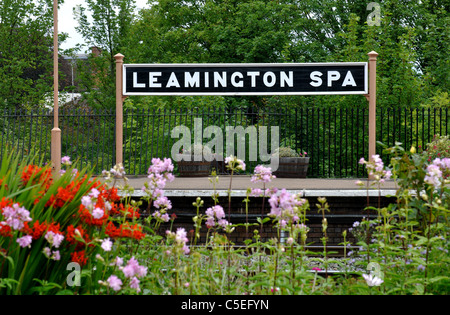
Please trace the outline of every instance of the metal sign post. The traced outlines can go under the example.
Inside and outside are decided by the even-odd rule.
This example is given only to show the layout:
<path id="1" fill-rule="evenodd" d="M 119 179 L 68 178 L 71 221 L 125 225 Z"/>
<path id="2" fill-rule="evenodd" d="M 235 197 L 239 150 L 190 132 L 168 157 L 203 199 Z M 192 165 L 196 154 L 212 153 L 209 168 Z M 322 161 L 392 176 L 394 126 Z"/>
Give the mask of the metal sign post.
<path id="1" fill-rule="evenodd" d="M 114 56 L 116 63 L 116 165 L 122 163 L 123 163 L 123 103 L 124 97 L 122 94 L 122 89 L 123 63 L 124 55 L 119 53 Z"/>
<path id="2" fill-rule="evenodd" d="M 61 131 L 59 128 L 59 117 L 58 109 L 59 111 L 58 96 L 58 85 L 59 87 L 58 78 L 58 0 L 53 0 L 54 26 L 54 57 L 53 55 L 54 63 L 54 113 L 53 111 L 54 119 L 54 127 L 51 131 L 51 153 L 52 173 L 54 178 L 59 177 L 61 168 Z"/>
<path id="3" fill-rule="evenodd" d="M 368 53 L 369 59 L 369 92 L 368 96 L 369 106 L 369 129 L 368 133 L 369 137 L 369 147 L 368 149 L 369 161 L 373 161 L 372 156 L 376 154 L 376 64 L 378 53 L 372 51 Z"/>

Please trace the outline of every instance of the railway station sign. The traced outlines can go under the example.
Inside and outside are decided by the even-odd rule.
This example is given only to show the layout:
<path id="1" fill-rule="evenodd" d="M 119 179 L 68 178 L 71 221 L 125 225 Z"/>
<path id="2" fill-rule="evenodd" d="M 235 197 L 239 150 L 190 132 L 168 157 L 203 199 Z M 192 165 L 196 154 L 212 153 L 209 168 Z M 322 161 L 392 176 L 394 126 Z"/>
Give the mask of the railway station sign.
<path id="1" fill-rule="evenodd" d="M 342 63 L 297 63 L 275 64 L 123 64 L 123 96 L 140 95 L 303 95 L 368 94 L 368 62 L 346 62 Z"/>

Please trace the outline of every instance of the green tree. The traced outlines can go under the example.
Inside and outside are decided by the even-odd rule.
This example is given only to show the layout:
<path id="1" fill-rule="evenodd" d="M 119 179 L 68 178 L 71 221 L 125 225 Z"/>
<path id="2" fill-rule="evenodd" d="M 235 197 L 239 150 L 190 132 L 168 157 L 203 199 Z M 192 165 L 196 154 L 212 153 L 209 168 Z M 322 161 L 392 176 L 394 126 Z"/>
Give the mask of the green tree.
<path id="1" fill-rule="evenodd" d="M 79 63 L 78 68 L 81 88 L 85 90 L 84 96 L 92 107 L 113 108 L 115 101 L 115 62 L 114 55 L 123 50 L 127 43 L 128 34 L 130 26 L 135 17 L 134 13 L 135 5 L 135 0 L 86 0 L 87 7 L 79 5 L 73 9 L 74 15 L 78 22 L 76 29 L 83 37 L 88 48 L 96 47 L 94 52 L 89 55 L 88 61 Z"/>
<path id="2" fill-rule="evenodd" d="M 53 66 L 53 2 L 49 0 L 2 0 L 0 4 L 0 108 L 19 108 L 30 109 L 38 107 L 46 94 L 52 92 L 53 80 L 52 74 Z M 59 40 L 64 41 L 64 35 Z M 60 4 L 64 2 L 60 0 Z"/>

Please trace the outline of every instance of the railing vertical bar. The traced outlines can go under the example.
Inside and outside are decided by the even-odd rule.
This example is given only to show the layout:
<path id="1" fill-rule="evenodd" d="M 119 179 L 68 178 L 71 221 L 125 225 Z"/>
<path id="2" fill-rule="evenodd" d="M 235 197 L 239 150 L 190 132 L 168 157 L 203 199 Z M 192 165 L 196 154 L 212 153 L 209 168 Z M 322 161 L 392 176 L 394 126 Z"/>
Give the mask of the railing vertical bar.
<path id="1" fill-rule="evenodd" d="M 332 169 L 331 162 L 331 142 L 332 138 L 331 119 L 331 109 L 332 108 L 328 107 L 328 112 L 327 116 L 328 122 L 328 131 L 327 135 L 328 135 L 327 139 L 328 147 L 328 157 L 327 161 L 328 167 L 328 177 L 330 177 L 332 176 L 331 169 Z"/>

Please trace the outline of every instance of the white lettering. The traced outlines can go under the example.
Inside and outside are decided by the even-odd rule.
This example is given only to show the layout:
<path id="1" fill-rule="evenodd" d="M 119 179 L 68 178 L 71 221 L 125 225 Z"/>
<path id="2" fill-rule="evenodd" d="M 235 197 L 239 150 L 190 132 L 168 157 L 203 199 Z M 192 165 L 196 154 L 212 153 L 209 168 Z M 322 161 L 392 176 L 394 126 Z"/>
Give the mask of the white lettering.
<path id="1" fill-rule="evenodd" d="M 289 76 L 283 71 L 281 71 L 280 74 L 280 86 L 284 88 L 286 83 L 289 87 L 293 87 L 293 71 L 289 71 Z"/>
<path id="2" fill-rule="evenodd" d="M 320 78 L 322 75 L 322 73 L 318 71 L 312 71 L 310 75 L 310 79 L 313 81 L 309 84 L 315 87 L 318 87 L 322 85 L 322 79 Z"/>
<path id="3" fill-rule="evenodd" d="M 342 85 L 343 86 L 351 85 L 352 86 L 357 86 L 357 85 L 352 75 L 351 71 L 348 71 Z"/>
<path id="4" fill-rule="evenodd" d="M 337 71 L 328 71 L 327 74 L 327 86 L 330 87 L 332 86 L 332 82 L 335 81 L 339 80 L 340 76 L 340 73 Z"/>
<path id="5" fill-rule="evenodd" d="M 274 73 L 269 71 L 264 74 L 263 79 L 264 85 L 268 87 L 273 87 L 276 83 L 276 77 Z M 269 78 L 270 76 L 270 80 L 269 82 Z"/>
<path id="6" fill-rule="evenodd" d="M 234 72 L 231 77 L 231 84 L 235 87 L 243 87 L 244 85 L 243 80 L 242 82 L 243 77 L 242 73 L 238 72 Z M 236 77 L 240 77 L 238 78 L 242 79 L 238 82 L 236 81 Z"/>
<path id="7" fill-rule="evenodd" d="M 182 302 L 181 307 L 182 310 L 208 310 L 209 312 L 213 312 L 215 306 L 215 302 L 201 302 L 191 301 L 191 299 L 189 299 L 188 302 Z"/>
<path id="8" fill-rule="evenodd" d="M 150 72 L 149 75 L 149 87 L 152 88 L 159 88 L 161 87 L 161 83 L 157 83 L 158 78 L 156 78 L 162 75 L 162 73 L 160 72 Z"/>
<path id="9" fill-rule="evenodd" d="M 137 72 L 133 72 L 133 88 L 145 88 L 145 83 L 138 83 L 137 80 Z"/>
<path id="10" fill-rule="evenodd" d="M 247 72 L 247 75 L 251 77 L 251 87 L 256 87 L 256 76 L 259 76 L 260 74 L 260 72 L 258 71 L 249 71 L 251 72 Z"/>
<path id="11" fill-rule="evenodd" d="M 176 76 L 174 72 L 172 72 L 167 83 L 166 88 L 173 87 L 181 88 L 180 87 L 180 85 Z"/>
<path id="12" fill-rule="evenodd" d="M 209 88 L 209 72 L 205 72 L 204 75 L 204 84 L 205 88 Z"/>
<path id="13" fill-rule="evenodd" d="M 214 72 L 214 87 L 218 87 L 219 82 L 220 83 L 222 87 L 227 87 L 226 76 L 227 78 L 227 74 L 224 70 L 224 72 L 222 72 L 222 77 L 218 72 Z"/>
<path id="14" fill-rule="evenodd" d="M 185 72 L 185 87 L 200 87 L 200 77 L 199 72 L 194 72 L 194 73 L 192 76 L 189 72 Z"/>

